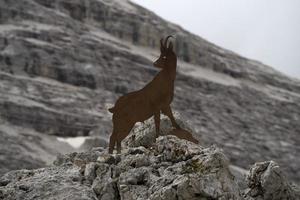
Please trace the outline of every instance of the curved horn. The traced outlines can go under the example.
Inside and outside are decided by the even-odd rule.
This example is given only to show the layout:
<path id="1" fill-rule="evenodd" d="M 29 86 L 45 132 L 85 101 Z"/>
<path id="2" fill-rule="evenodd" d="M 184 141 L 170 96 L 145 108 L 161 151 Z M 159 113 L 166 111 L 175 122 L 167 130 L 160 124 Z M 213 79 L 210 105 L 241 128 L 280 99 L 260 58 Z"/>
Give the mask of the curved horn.
<path id="1" fill-rule="evenodd" d="M 170 35 L 166 37 L 164 44 L 165 47 L 167 47 L 167 42 L 170 37 L 174 37 L 171 35 Z"/>
<path id="2" fill-rule="evenodd" d="M 164 47 L 163 42 L 163 37 L 160 41 L 160 44 L 162 48 Z"/>

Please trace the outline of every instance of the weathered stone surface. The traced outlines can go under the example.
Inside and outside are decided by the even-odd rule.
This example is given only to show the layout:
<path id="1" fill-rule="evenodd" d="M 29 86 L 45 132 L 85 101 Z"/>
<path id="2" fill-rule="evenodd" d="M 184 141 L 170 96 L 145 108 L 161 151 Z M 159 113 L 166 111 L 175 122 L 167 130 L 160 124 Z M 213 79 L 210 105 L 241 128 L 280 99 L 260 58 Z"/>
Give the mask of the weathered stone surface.
<path id="1" fill-rule="evenodd" d="M 143 147 L 126 148 L 121 155 L 110 155 L 105 152 L 89 152 L 68 154 L 58 158 L 55 162 L 55 166 L 33 170 L 27 170 L 13 171 L 6 174 L 0 179 L 0 193 L 4 199 L 17 199 L 22 197 L 24 200 L 37 198 L 46 199 L 121 199 L 126 200 L 141 199 L 175 199 L 212 199 L 237 200 L 242 199 L 239 189 L 228 167 L 228 160 L 219 148 L 213 147 L 205 148 L 184 140 L 181 140 L 174 136 L 169 135 L 159 137 L 154 144 L 153 148 L 147 149 Z"/>
<path id="2" fill-rule="evenodd" d="M 1 178 L 0 182 L 6 181 L 5 185 L 0 186 L 0 199 L 10 200 L 23 199 L 21 200 L 38 199 L 69 199 L 96 200 L 97 198 L 96 194 L 93 192 L 92 188 L 81 183 L 83 178 L 80 172 L 78 167 L 71 165 L 73 166 L 64 166 L 43 168 L 34 170 L 27 170 L 13 171 L 6 174 Z"/>
<path id="3" fill-rule="evenodd" d="M 265 200 L 295 200 L 300 198 L 300 192 L 295 189 L 289 182 L 285 177 L 277 163 L 272 161 L 263 162 L 257 163 L 252 166 L 247 177 L 247 181 L 249 189 L 246 190 L 246 194 L 250 199 Z"/>
<path id="4" fill-rule="evenodd" d="M 37 199 L 68 199 L 131 200 L 175 200 L 179 199 L 196 200 L 296 200 L 300 195 L 298 186 L 290 184 L 285 178 L 278 165 L 274 161 L 258 163 L 252 166 L 247 177 L 247 185 L 238 184 L 241 180 L 240 174 L 245 172 L 229 165 L 229 161 L 221 149 L 213 146 L 207 148 L 172 135 L 159 136 L 148 149 L 143 146 L 133 147 L 129 140 L 120 154 L 107 154 L 108 149 L 95 149 L 91 151 L 78 153 L 76 152 L 58 156 L 53 165 L 45 168 L 30 170 L 11 171 L 0 178 L 0 199 L 22 199 L 26 200 Z M 137 136 L 146 137 L 142 132 L 136 132 Z M 153 131 L 148 134 L 155 134 Z"/>
<path id="5" fill-rule="evenodd" d="M 31 129 L 27 129 L 23 127 L 18 127 L 8 123 L 0 123 L 0 176 L 9 171 L 19 169 L 32 169 L 42 167 L 51 163 L 59 153 L 66 153 L 74 151 L 74 148 L 65 143 L 60 142 L 53 136 L 44 135 Z"/>
<path id="6" fill-rule="evenodd" d="M 45 135 L 72 136 L 100 135 L 107 138 L 111 132 L 111 117 L 107 111 L 108 104 L 114 103 L 117 97 L 125 93 L 142 88 L 157 72 L 151 65 L 159 54 L 158 43 L 160 38 L 169 34 L 175 34 L 174 41 L 179 58 L 174 100 L 171 107 L 180 112 L 184 119 L 188 119 L 201 143 L 208 146 L 214 144 L 221 147 L 234 165 L 245 168 L 259 160 L 274 160 L 280 165 L 290 179 L 300 182 L 299 157 L 300 82 L 284 75 L 261 63 L 244 58 L 230 51 L 223 49 L 164 20 L 152 13 L 126 0 L 56 0 L 52 1 L 38 0 L 3 1 L 0 6 L 0 117 L 11 124 L 30 129 Z M 5 154 L 4 159 L 11 160 L 9 154 Z M 15 166 L 25 167 L 17 162 Z"/>
<path id="7" fill-rule="evenodd" d="M 97 151 L 92 151 L 90 152 L 84 152 L 80 153 L 74 152 L 69 154 L 61 155 L 57 156 L 53 163 L 54 165 L 59 166 L 68 163 L 73 163 L 76 165 L 84 165 L 90 162 L 95 162 L 98 158 L 100 154 L 101 156 L 101 152 Z"/>
<path id="8" fill-rule="evenodd" d="M 144 123 L 139 123 L 139 125 L 136 125 L 134 129 L 130 132 L 129 136 L 128 136 L 123 140 L 123 144 L 132 147 L 140 147 L 138 146 L 150 147 L 155 140 L 156 136 L 155 124 L 154 121 L 153 117 L 148 120 L 144 121 Z M 160 135 L 171 135 L 174 128 L 171 123 L 170 119 L 162 114 L 161 118 L 160 127 Z M 192 134 L 195 135 L 195 131 L 192 129 L 190 124 L 183 120 L 179 113 L 174 113 L 174 116 L 180 128 L 187 130 Z"/>
<path id="9" fill-rule="evenodd" d="M 92 137 L 85 139 L 84 143 L 79 147 L 80 151 L 89 151 L 93 149 L 94 148 L 101 147 L 106 148 L 108 145 L 107 139 L 104 138 L 100 136 L 92 136 Z"/>

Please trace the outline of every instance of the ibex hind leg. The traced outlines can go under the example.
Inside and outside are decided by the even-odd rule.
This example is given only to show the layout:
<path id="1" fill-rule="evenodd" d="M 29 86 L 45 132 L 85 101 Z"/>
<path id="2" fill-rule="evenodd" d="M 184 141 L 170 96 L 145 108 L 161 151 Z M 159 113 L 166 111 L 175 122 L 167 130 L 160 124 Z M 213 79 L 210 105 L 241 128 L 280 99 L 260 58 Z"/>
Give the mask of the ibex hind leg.
<path id="1" fill-rule="evenodd" d="M 107 151 L 111 154 L 112 154 L 116 143 L 116 134 L 113 132 L 110 138 L 109 145 L 109 151 Z"/>
<path id="2" fill-rule="evenodd" d="M 171 119 L 172 126 L 176 128 L 177 129 L 181 129 L 179 125 L 177 123 L 173 115 L 170 105 L 168 106 L 167 106 L 162 109 L 162 113 L 169 117 L 170 121 Z"/>
<path id="3" fill-rule="evenodd" d="M 117 153 L 120 154 L 121 152 L 121 143 L 124 138 L 128 136 L 133 127 L 135 123 L 126 121 L 127 122 L 121 125 L 123 125 L 122 127 L 118 129 L 118 133 L 116 138 L 115 141 L 115 142 L 117 146 Z"/>
<path id="4" fill-rule="evenodd" d="M 116 142 L 117 146 L 117 153 L 120 154 L 121 152 L 121 141 L 119 140 Z"/>
<path id="5" fill-rule="evenodd" d="M 154 118 L 156 131 L 156 138 L 159 137 L 160 133 L 160 112 L 158 112 L 154 114 Z"/>

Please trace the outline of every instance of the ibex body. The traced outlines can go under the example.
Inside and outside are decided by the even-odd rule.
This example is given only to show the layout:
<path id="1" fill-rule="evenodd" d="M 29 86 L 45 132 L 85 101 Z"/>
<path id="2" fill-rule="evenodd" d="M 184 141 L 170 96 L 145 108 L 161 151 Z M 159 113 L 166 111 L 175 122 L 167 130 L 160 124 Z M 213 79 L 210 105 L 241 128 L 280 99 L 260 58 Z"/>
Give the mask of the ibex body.
<path id="1" fill-rule="evenodd" d="M 168 36 L 164 43 L 162 39 L 160 42 L 161 48 L 161 54 L 157 61 L 154 62 L 154 66 L 162 69 L 154 78 L 153 80 L 140 90 L 129 93 L 119 98 L 116 102 L 114 107 L 108 110 L 113 113 L 113 130 L 109 144 L 109 153 L 112 153 L 116 144 L 117 146 L 117 152 L 120 153 L 121 149 L 121 142 L 129 133 L 137 121 L 138 122 L 143 122 L 153 116 L 154 116 L 156 131 L 156 135 L 158 138 L 160 126 L 160 112 L 161 112 L 169 117 L 174 127 L 180 128 L 176 122 L 172 113 L 170 105 L 173 99 L 174 91 L 174 82 L 176 74 L 177 57 L 173 50 L 172 42 L 167 45 L 168 38 L 172 36 Z"/>

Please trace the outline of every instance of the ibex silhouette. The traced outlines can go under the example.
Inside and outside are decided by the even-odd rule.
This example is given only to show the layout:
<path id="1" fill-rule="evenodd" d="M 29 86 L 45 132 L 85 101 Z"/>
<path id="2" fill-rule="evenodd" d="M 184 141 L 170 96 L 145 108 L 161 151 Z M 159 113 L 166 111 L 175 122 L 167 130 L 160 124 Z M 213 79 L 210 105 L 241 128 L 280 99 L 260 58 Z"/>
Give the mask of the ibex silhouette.
<path id="1" fill-rule="evenodd" d="M 116 102 L 114 107 L 108 110 L 113 114 L 113 129 L 109 144 L 109 153 L 113 152 L 115 145 L 117 145 L 117 152 L 121 153 L 121 142 L 129 133 L 137 121 L 138 122 L 143 122 L 153 116 L 154 116 L 156 131 L 156 137 L 159 137 L 160 123 L 160 112 L 161 112 L 170 118 L 173 127 L 180 129 L 179 125 L 176 122 L 171 109 L 170 105 L 173 99 L 174 93 L 174 82 L 176 75 L 177 57 L 173 50 L 173 45 L 170 41 L 168 45 L 168 39 L 173 36 L 167 36 L 165 40 L 161 39 L 160 42 L 160 47 L 161 55 L 153 64 L 155 67 L 163 69 L 154 77 L 155 78 L 140 90 L 132 92 L 120 97 Z"/>

